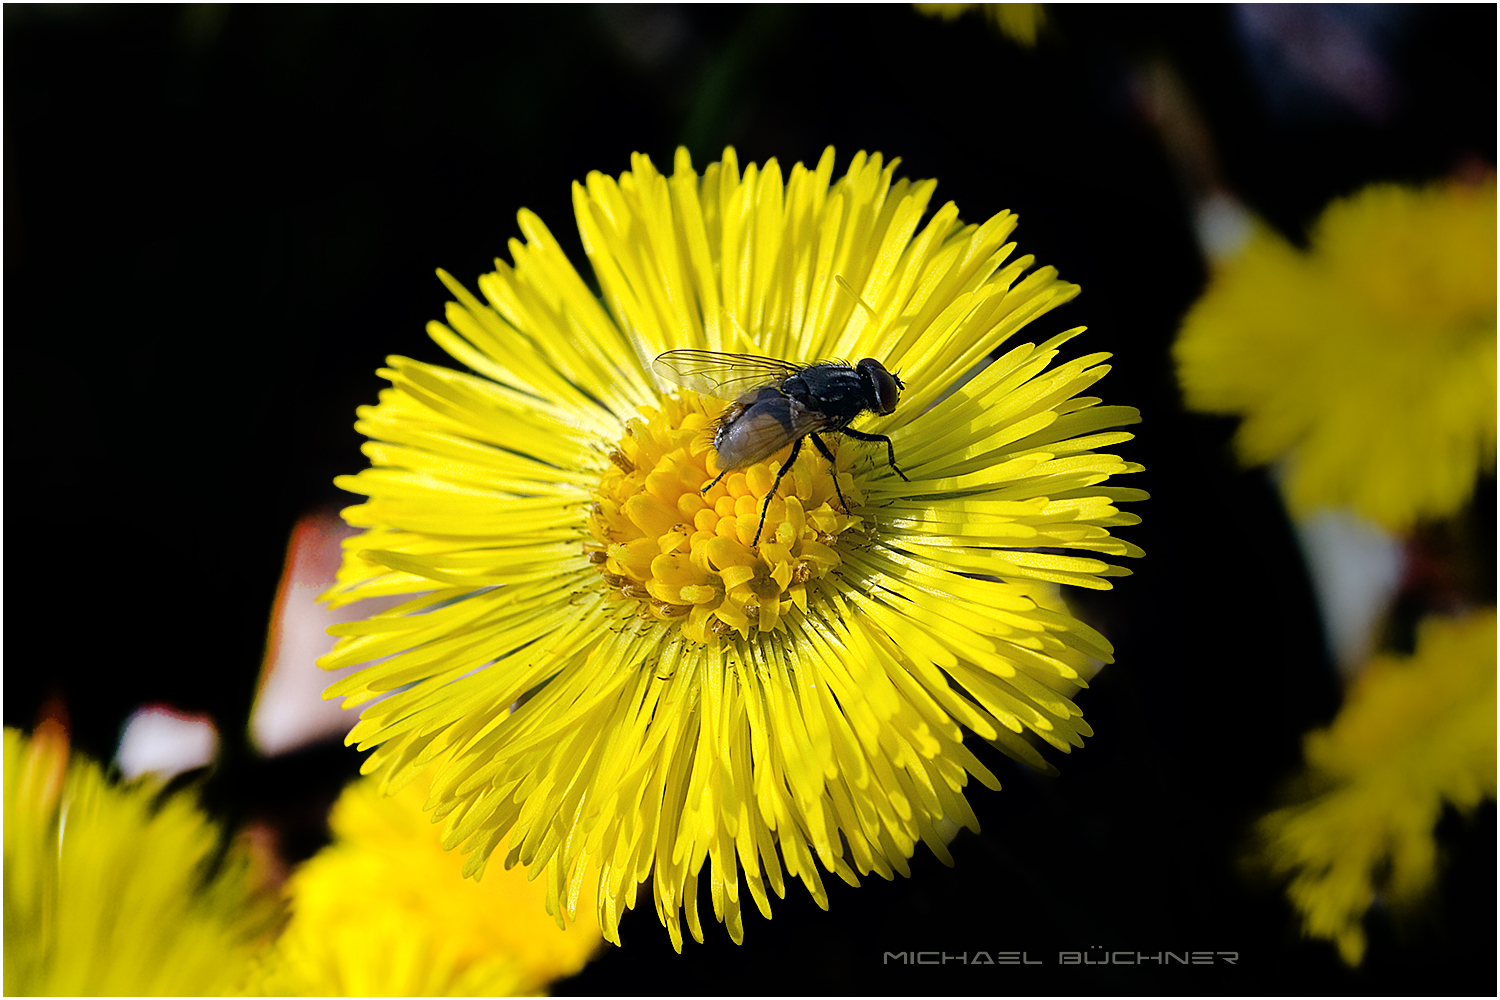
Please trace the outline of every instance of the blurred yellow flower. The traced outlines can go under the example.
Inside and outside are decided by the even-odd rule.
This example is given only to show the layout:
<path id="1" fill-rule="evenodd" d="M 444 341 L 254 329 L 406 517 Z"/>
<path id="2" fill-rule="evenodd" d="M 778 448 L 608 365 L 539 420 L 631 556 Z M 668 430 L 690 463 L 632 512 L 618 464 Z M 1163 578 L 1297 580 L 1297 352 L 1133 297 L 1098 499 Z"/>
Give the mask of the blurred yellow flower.
<path id="1" fill-rule="evenodd" d="M 922 14 L 938 17 L 951 22 L 974 8 L 982 8 L 986 17 L 1000 32 L 1016 42 L 1027 47 L 1035 46 L 1040 31 L 1047 25 L 1043 3 L 914 3 L 915 8 Z"/>
<path id="2" fill-rule="evenodd" d="M 1243 415 L 1235 446 L 1247 465 L 1288 459 L 1286 488 L 1290 505 L 1299 516 L 1320 507 L 1347 507 L 1389 529 L 1403 530 L 1418 520 L 1452 514 L 1469 500 L 1480 470 L 1494 468 L 1496 432 L 1496 188 L 1493 176 L 1481 187 L 1452 185 L 1417 190 L 1380 184 L 1330 206 L 1313 228 L 1308 251 L 1301 251 L 1263 227 L 1217 273 L 1185 321 L 1174 350 L 1187 404 L 1200 411 Z"/>
<path id="3" fill-rule="evenodd" d="M 1458 620 L 1430 619 L 1423 625 L 1413 657 L 1381 656 L 1366 667 L 1333 725 L 1306 737 L 1305 801 L 1274 812 L 1260 822 L 1263 857 L 1275 873 L 1292 876 L 1288 892 L 1309 936 L 1334 941 L 1347 964 L 1359 964 L 1366 946 L 1361 920 L 1379 893 L 1396 903 L 1412 899 L 1433 884 L 1437 860 L 1433 832 L 1445 802 L 1465 811 L 1496 795 L 1496 614 L 1491 610 Z"/>
<path id="4" fill-rule="evenodd" d="M 10 728 L 4 732 L 4 986 L 6 995 L 209 995 L 234 991 L 243 985 L 256 949 L 270 936 L 278 912 L 273 902 L 259 893 L 247 854 L 234 845 L 220 858 L 222 833 L 185 793 L 161 798 L 159 788 L 143 782 L 121 787 L 110 783 L 97 763 L 69 754 L 66 736 L 54 722 L 41 726 L 33 740 Z"/>
<path id="5" fill-rule="evenodd" d="M 293 918 L 255 977 L 253 989 L 263 995 L 325 995 L 468 996 L 538 994 L 551 981 L 576 973 L 603 943 L 591 913 L 564 930 L 545 914 L 546 884 L 528 881 L 520 868 L 477 883 L 462 877 L 463 859 L 442 847 L 440 831 L 421 813 L 426 791 L 420 782 L 411 783 L 394 797 L 382 796 L 374 779 L 362 779 L 345 789 L 329 817 L 335 841 L 299 867 L 288 884 Z"/>
<path id="6" fill-rule="evenodd" d="M 366 533 L 349 540 L 333 603 L 382 594 L 421 594 L 397 609 L 331 630 L 342 638 L 323 666 L 371 665 L 328 689 L 351 705 L 371 702 L 349 740 L 374 750 L 364 767 L 397 788 L 444 755 L 428 801 L 475 876 L 503 840 L 505 866 L 521 863 L 548 885 L 550 911 L 573 914 L 584 886 L 597 887 L 599 922 L 608 941 L 649 877 L 658 915 L 681 948 L 680 913 L 701 942 L 698 877 L 706 860 L 714 915 L 741 941 L 740 872 L 762 914 L 784 890 L 782 866 L 827 907 L 818 865 L 855 885 L 859 874 L 903 875 L 918 840 L 947 860 L 941 822 L 978 826 L 962 794 L 971 774 L 993 789 L 997 780 L 963 743 L 963 726 L 1035 768 L 1048 768 L 1033 742 L 1068 751 L 1092 733 L 1069 697 L 1112 647 L 1062 605 L 1057 583 L 1104 589 L 1126 571 L 1087 554 L 1140 555 L 1108 530 L 1139 521 L 1114 505 L 1145 494 L 1102 482 L 1140 467 L 1094 451 L 1129 439 L 1138 412 L 1080 395 L 1108 370 L 1097 353 L 1048 369 L 1072 331 L 1016 347 L 959 386 L 1026 323 L 1075 296 L 1077 288 L 1011 254 L 1012 214 L 965 226 L 950 202 L 926 217 L 935 182 L 892 179 L 896 164 L 860 153 L 837 181 L 830 148 L 814 168 L 739 167 L 732 149 L 699 176 L 682 150 L 669 178 L 639 154 L 619 179 L 594 172 L 573 193 L 579 228 L 604 300 L 592 293 L 538 218 L 522 211 L 514 262 L 479 280 L 486 303 L 443 274 L 458 301 L 428 333 L 478 376 L 393 357 L 379 405 L 359 411 L 373 468 L 337 482 L 370 500 L 343 513 Z M 833 464 L 808 447 L 759 515 L 789 448 L 719 481 L 712 426 L 725 404 L 657 382 L 652 358 L 683 347 L 796 360 L 875 356 L 906 380 L 896 412 L 860 421 L 861 429 L 890 436 L 907 482 L 891 469 L 883 448 L 828 435 Z"/>

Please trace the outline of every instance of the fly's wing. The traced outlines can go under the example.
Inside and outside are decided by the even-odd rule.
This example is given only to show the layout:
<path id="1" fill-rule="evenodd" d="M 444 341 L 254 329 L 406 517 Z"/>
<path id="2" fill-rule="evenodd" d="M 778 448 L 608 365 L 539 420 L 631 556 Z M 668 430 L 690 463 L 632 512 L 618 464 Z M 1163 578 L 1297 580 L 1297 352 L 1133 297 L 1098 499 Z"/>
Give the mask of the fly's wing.
<path id="1" fill-rule="evenodd" d="M 721 430 L 715 437 L 720 469 L 739 469 L 766 459 L 804 436 L 834 429 L 839 423 L 837 419 L 803 406 L 798 400 L 764 388 L 757 399 L 749 401 L 749 393 L 727 411 L 721 421 Z"/>
<path id="2" fill-rule="evenodd" d="M 761 385 L 776 384 L 803 370 L 804 366 L 781 360 L 751 355 L 723 353 L 696 349 L 680 349 L 663 353 L 654 360 L 653 369 L 662 378 L 690 390 L 728 400 L 737 399 L 748 390 Z"/>

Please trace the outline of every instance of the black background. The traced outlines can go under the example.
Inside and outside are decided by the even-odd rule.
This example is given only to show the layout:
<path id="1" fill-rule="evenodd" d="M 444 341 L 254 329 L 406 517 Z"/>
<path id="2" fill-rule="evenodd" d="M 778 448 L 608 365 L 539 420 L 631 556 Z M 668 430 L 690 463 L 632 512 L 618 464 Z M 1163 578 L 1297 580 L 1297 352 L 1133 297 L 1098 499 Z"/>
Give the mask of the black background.
<path id="1" fill-rule="evenodd" d="M 1491 5 L 1406 9 L 1382 36 L 1399 99 L 1381 123 L 1311 99 L 1290 113 L 1256 83 L 1228 8 L 1061 7 L 1037 50 L 1017 48 L 974 16 L 948 25 L 906 7 L 38 7 L 5 5 L 6 606 L 5 724 L 29 727 L 49 695 L 66 703 L 76 744 L 108 760 L 124 718 L 142 702 L 165 702 L 218 717 L 229 743 L 207 793 L 228 819 L 267 815 L 299 831 L 298 851 L 316 847 L 316 816 L 358 766 L 355 752 L 331 745 L 267 763 L 240 746 L 288 531 L 303 511 L 350 502 L 329 481 L 363 466 L 352 412 L 382 387 L 373 370 L 392 352 L 447 362 L 422 331 L 449 298 L 432 274 L 442 266 L 471 287 L 518 232 L 515 209 L 533 208 L 581 263 L 568 185 L 594 169 L 618 175 L 638 150 L 669 170 L 674 147 L 687 144 L 699 169 L 732 143 L 742 161 L 814 162 L 824 147 L 902 156 L 906 176 L 932 177 L 972 222 L 1007 207 L 1020 213 L 1019 247 L 1083 286 L 1083 296 L 1026 333 L 1035 338 L 1087 323 L 1076 351 L 1113 350 L 1117 369 L 1098 388 L 1108 402 L 1139 405 L 1146 420 L 1122 454 L 1145 465 L 1145 525 L 1122 532 L 1150 553 L 1110 594 L 1083 596 L 1082 611 L 1115 642 L 1118 657 L 1080 701 L 1098 736 L 1045 780 L 988 755 L 1006 789 L 970 795 L 984 833 L 960 835 L 949 870 L 919 847 L 912 878 L 848 888 L 829 875 L 829 914 L 793 883 L 770 923 L 751 913 L 740 948 L 715 924 L 676 957 L 645 893 L 621 929 L 626 941 L 556 993 L 1494 993 L 1495 809 L 1442 821 L 1445 873 L 1431 907 L 1398 923 L 1377 907 L 1364 968 L 1345 970 L 1328 944 L 1303 942 L 1284 898 L 1240 871 L 1245 832 L 1298 762 L 1301 734 L 1331 718 L 1340 700 L 1305 573 L 1276 493 L 1262 473 L 1237 471 L 1227 448 L 1234 423 L 1183 414 L 1167 353 L 1179 320 L 1205 280 L 1178 174 L 1142 117 L 1129 80 L 1148 59 L 1173 64 L 1203 110 L 1230 186 L 1292 237 L 1330 200 L 1374 180 L 1427 181 L 1495 155 L 1495 10 Z M 1059 951 L 1237 951 L 1239 964 L 1167 969 L 1058 967 Z M 1043 967 L 887 966 L 884 952 L 1026 952 Z M 1479 552 L 1493 551 L 1493 481 L 1481 488 Z"/>

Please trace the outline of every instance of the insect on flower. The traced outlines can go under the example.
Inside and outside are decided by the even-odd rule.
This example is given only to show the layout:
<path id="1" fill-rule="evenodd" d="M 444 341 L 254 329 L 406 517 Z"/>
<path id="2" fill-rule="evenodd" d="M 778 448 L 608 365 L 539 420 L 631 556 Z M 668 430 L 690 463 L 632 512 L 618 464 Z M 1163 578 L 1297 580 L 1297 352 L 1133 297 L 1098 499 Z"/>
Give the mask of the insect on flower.
<path id="1" fill-rule="evenodd" d="M 838 432 L 859 441 L 885 443 L 891 468 L 907 481 L 895 461 L 894 447 L 889 437 L 850 429 L 847 424 L 868 411 L 884 415 L 894 412 L 904 383 L 878 360 L 866 357 L 853 366 L 840 362 L 822 362 L 806 365 L 758 356 L 689 349 L 664 352 L 652 363 L 656 373 L 684 388 L 733 401 L 718 420 L 713 441 L 721 472 L 699 492 L 705 493 L 731 471 L 762 461 L 791 444 L 792 450 L 762 502 L 760 520 L 752 546 L 758 545 L 771 499 L 808 438 L 831 465 L 835 458 L 818 434 Z M 850 509 L 834 476 L 835 490 L 846 514 Z"/>

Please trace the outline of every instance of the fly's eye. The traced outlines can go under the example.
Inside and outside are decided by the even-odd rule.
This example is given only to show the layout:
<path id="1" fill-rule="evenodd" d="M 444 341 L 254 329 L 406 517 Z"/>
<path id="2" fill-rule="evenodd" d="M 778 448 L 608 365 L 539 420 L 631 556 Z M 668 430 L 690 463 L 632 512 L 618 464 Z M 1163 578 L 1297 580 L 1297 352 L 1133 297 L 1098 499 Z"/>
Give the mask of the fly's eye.
<path id="1" fill-rule="evenodd" d="M 893 413 L 899 399 L 900 383 L 879 361 L 869 358 L 864 358 L 856 366 L 869 379 L 875 394 L 878 412 L 883 415 Z"/>

